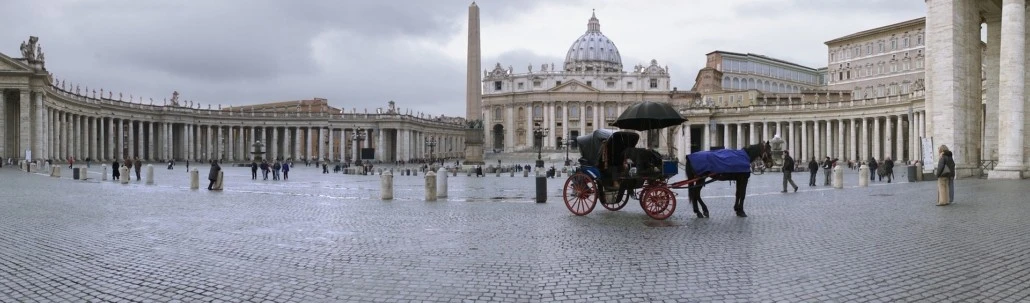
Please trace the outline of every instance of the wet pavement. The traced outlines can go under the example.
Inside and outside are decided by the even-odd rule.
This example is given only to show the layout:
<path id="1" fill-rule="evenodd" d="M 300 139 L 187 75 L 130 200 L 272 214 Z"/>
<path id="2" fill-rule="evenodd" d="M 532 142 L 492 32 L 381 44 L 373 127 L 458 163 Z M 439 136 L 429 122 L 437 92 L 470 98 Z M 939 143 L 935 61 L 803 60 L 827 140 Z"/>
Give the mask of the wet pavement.
<path id="1" fill-rule="evenodd" d="M 533 203 L 534 179 L 520 174 L 472 178 L 461 175 L 449 178 L 449 198 L 424 203 L 423 176 L 396 176 L 395 201 L 379 201 L 379 176 L 325 174 L 313 167 L 296 167 L 288 181 L 250 180 L 249 168 L 227 168 L 224 191 L 192 190 L 184 166 L 171 171 L 155 166 L 155 186 L 134 180 L 127 185 L 101 180 L 95 164 L 87 181 L 71 180 L 66 167 L 61 179 L 21 172 L 7 166 L 0 170 L 0 302 L 101 301 L 338 302 L 479 301 L 678 302 L 845 301 L 975 301 L 1026 302 L 1030 297 L 1030 251 L 1026 181 L 958 180 L 954 205 L 935 207 L 936 182 L 875 184 L 858 189 L 855 172 L 847 172 L 845 190 L 807 186 L 807 173 L 795 173 L 800 192 L 780 194 L 780 173 L 753 176 L 745 206 L 750 218 L 736 218 L 731 210 L 733 188 L 728 182 L 712 183 L 703 192 L 712 217 L 695 219 L 681 190 L 676 213 L 665 222 L 648 219 L 635 201 L 616 213 L 597 207 L 589 216 L 573 216 L 559 199 L 563 178 L 548 179 L 548 203 Z M 199 166 L 201 179 L 206 179 L 207 166 Z"/>

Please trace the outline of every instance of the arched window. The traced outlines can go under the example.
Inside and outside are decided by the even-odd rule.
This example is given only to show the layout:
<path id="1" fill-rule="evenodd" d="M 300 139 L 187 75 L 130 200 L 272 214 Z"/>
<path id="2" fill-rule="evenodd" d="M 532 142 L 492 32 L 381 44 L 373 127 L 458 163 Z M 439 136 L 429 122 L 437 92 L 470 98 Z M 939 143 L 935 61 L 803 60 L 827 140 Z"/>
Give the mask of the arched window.
<path id="1" fill-rule="evenodd" d="M 580 109 L 578 105 L 570 105 L 569 107 L 569 111 L 570 119 L 578 119 L 580 115 Z"/>
<path id="2" fill-rule="evenodd" d="M 543 109 L 541 105 L 534 105 L 533 108 L 533 118 L 536 119 L 542 119 L 543 115 Z"/>
<path id="3" fill-rule="evenodd" d="M 586 119 L 591 119 L 595 116 L 593 114 L 593 110 L 592 106 L 586 106 L 585 109 L 585 113 Z"/>
<path id="4" fill-rule="evenodd" d="M 526 119 L 526 115 L 525 110 L 523 107 L 518 107 L 517 112 L 517 116 L 518 120 L 524 120 Z"/>
<path id="5" fill-rule="evenodd" d="M 494 109 L 493 114 L 495 120 L 502 120 L 503 118 L 503 109 L 499 107 Z"/>
<path id="6" fill-rule="evenodd" d="M 555 118 L 559 120 L 564 118 L 564 114 L 562 106 L 556 106 L 555 109 Z"/>
<path id="7" fill-rule="evenodd" d="M 721 86 L 724 89 L 728 89 L 732 88 L 732 83 L 729 76 L 724 76 Z"/>

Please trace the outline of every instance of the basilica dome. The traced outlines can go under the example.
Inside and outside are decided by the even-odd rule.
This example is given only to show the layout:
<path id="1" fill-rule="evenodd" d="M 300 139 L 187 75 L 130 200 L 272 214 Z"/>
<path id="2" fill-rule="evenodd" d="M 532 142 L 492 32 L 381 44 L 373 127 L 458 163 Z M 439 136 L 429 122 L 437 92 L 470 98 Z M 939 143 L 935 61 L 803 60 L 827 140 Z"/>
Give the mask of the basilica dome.
<path id="1" fill-rule="evenodd" d="M 598 19 L 592 13 L 592 17 L 589 19 L 586 33 L 575 40 L 569 49 L 564 64 L 564 70 L 568 72 L 590 72 L 594 71 L 609 72 L 622 72 L 622 67 L 621 56 L 615 44 L 607 37 L 601 33 Z"/>

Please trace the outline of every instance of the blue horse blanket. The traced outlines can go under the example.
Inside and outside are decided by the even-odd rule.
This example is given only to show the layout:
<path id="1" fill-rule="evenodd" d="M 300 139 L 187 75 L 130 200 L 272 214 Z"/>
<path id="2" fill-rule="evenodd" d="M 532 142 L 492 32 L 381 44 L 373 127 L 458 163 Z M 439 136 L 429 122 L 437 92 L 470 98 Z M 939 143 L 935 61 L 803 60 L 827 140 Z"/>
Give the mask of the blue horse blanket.
<path id="1" fill-rule="evenodd" d="M 704 151 L 693 153 L 687 156 L 694 171 L 698 175 L 728 173 L 748 173 L 751 171 L 750 160 L 747 154 L 744 150 L 732 149 L 722 149 L 724 150 Z"/>

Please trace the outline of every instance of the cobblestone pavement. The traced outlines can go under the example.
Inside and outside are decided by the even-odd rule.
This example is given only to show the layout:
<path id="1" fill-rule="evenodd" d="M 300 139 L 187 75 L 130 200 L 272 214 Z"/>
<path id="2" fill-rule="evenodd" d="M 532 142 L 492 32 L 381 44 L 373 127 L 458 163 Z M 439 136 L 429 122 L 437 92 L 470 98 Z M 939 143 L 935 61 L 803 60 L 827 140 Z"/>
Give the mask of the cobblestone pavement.
<path id="1" fill-rule="evenodd" d="M 323 175 L 313 167 L 296 167 L 289 181 L 252 181 L 246 168 L 228 168 L 225 191 L 189 190 L 186 170 L 156 170 L 156 186 L 134 181 L 127 185 L 101 180 L 95 165 L 88 181 L 61 179 L 0 168 L 0 302 L 66 301 L 373 302 L 440 301 L 719 302 L 804 301 L 812 302 L 889 301 L 963 302 L 972 301 L 1023 302 L 1030 300 L 1030 208 L 1025 197 L 1027 181 L 958 180 L 954 205 L 934 207 L 936 182 L 876 184 L 865 188 L 852 187 L 857 175 L 848 172 L 849 188 L 807 187 L 807 173 L 795 173 L 801 192 L 780 194 L 780 174 L 753 176 L 746 205 L 750 218 L 735 218 L 731 209 L 731 186 L 725 182 L 713 183 L 704 190 L 712 218 L 694 219 L 682 190 L 677 212 L 667 221 L 650 220 L 633 200 L 623 211 L 611 212 L 599 207 L 586 217 L 573 216 L 559 199 L 562 178 L 549 179 L 548 204 L 532 203 L 533 177 L 450 177 L 450 197 L 436 202 L 422 202 L 421 177 L 397 176 L 396 201 L 378 200 L 379 176 Z M 203 180 L 208 167 L 200 166 Z"/>

